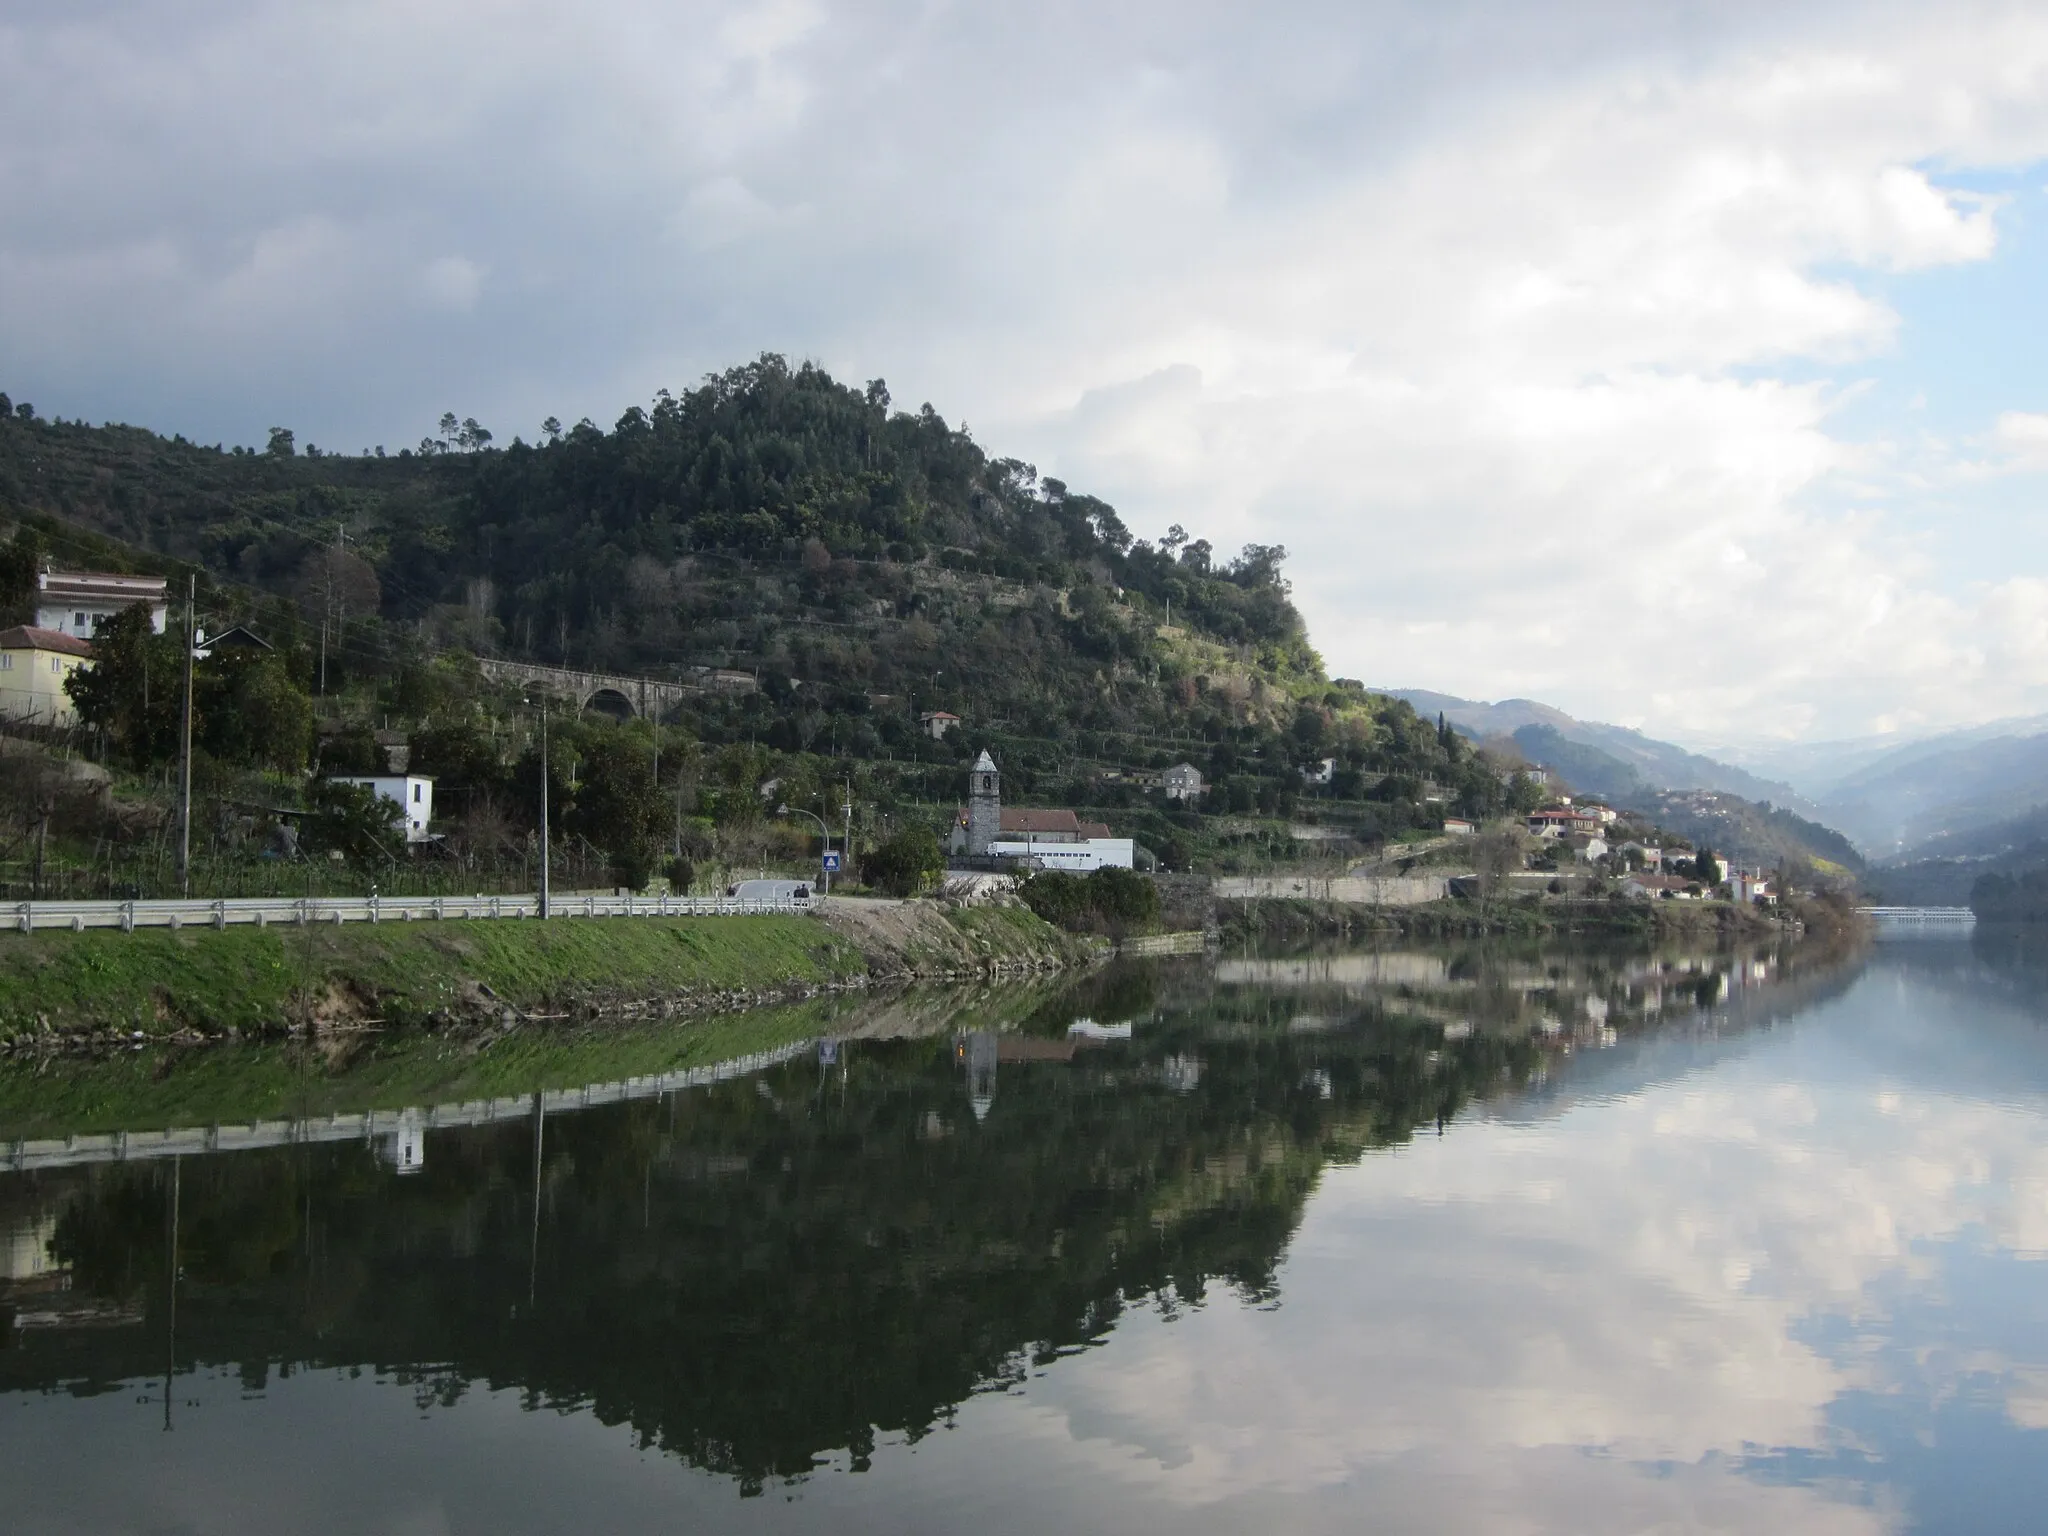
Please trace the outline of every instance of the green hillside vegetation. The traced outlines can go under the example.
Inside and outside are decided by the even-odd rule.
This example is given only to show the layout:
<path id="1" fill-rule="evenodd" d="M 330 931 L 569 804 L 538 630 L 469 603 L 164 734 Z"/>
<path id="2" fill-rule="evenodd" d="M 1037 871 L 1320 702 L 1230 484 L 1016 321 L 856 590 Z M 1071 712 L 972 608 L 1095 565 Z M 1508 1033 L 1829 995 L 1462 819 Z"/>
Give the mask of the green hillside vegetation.
<path id="1" fill-rule="evenodd" d="M 548 422 L 532 443 L 447 416 L 438 435 L 396 452 L 328 453 L 277 428 L 262 449 L 200 445 L 131 427 L 45 420 L 19 404 L 0 414 L 0 514 L 15 525 L 0 561 L 0 605 L 25 618 L 39 562 L 198 575 L 200 624 L 248 623 L 274 651 L 201 664 L 194 888 L 231 894 L 290 883 L 491 889 L 532 883 L 541 767 L 539 701 L 479 675 L 478 655 L 687 680 L 693 668 L 730 668 L 738 687 L 700 692 L 664 722 L 554 718 L 548 754 L 560 880 L 590 884 L 702 883 L 804 857 L 817 845 L 782 805 L 854 819 L 857 845 L 876 845 L 912 826 L 944 828 L 974 751 L 995 751 L 1011 801 L 1073 805 L 1140 839 L 1170 866 L 1245 867 L 1296 856 L 1282 820 L 1302 816 L 1343 826 L 1367 843 L 1534 803 L 1534 789 L 1407 705 L 1326 676 L 1289 598 L 1281 548 L 1253 545 L 1228 558 L 1176 527 L 1156 543 L 1133 538 L 1111 507 L 1011 459 L 993 458 L 930 407 L 897 412 L 879 379 L 858 390 L 771 355 L 623 414 L 611 429 Z M 170 878 L 167 784 L 178 642 L 115 635 L 100 679 L 77 698 L 90 728 L 73 744 L 117 773 L 111 798 L 28 770 L 0 774 L 1 882 L 18 893 L 160 893 Z M 407 859 L 365 806 L 312 797 L 307 772 L 379 772 L 396 742 L 437 782 L 437 814 L 449 837 L 436 870 Z M 1200 808 L 1168 804 L 1142 777 L 1185 758 L 1213 787 Z M 918 714 L 943 707 L 966 722 L 941 743 L 918 731 Z"/>

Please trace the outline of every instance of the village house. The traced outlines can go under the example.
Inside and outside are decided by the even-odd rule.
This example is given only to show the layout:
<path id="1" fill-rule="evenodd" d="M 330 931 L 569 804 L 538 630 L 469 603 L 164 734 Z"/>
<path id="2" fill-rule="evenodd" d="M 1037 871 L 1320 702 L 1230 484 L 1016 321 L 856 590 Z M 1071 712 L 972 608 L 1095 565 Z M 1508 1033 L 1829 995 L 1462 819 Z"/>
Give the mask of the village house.
<path id="1" fill-rule="evenodd" d="M 1731 869 L 1726 877 L 1731 899 L 1738 904 L 1750 905 L 1775 902 L 1776 898 L 1770 887 L 1770 882 L 1758 871 L 1737 871 Z"/>
<path id="2" fill-rule="evenodd" d="M 1546 808 L 1530 814 L 1526 823 L 1528 831 L 1540 837 L 1553 838 L 1575 834 L 1592 835 L 1602 826 L 1598 818 L 1582 809 L 1570 806 L 1568 802 L 1560 806 Z"/>
<path id="3" fill-rule="evenodd" d="M 1625 896 L 1641 899 L 1697 899 L 1687 888 L 1690 883 L 1684 877 L 1637 873 L 1628 877 L 1621 887 Z"/>
<path id="4" fill-rule="evenodd" d="M 1468 819 L 1456 817 L 1446 817 L 1442 829 L 1447 836 L 1472 836 L 1478 831 L 1476 823 Z"/>
<path id="5" fill-rule="evenodd" d="M 63 684 L 75 670 L 90 663 L 94 651 L 89 643 L 70 634 L 37 626 L 16 626 L 0 632 L 0 716 L 19 723 L 63 727 L 77 725 L 79 716 Z"/>
<path id="6" fill-rule="evenodd" d="M 90 641 L 96 625 L 140 603 L 148 608 L 153 631 L 161 635 L 167 630 L 168 588 L 165 578 L 98 572 L 60 572 L 47 569 L 37 574 L 36 627 Z"/>
<path id="7" fill-rule="evenodd" d="M 1205 786 L 1202 774 L 1190 763 L 1182 762 L 1165 769 L 1160 776 L 1161 787 L 1166 798 L 1184 802 L 1197 799 L 1204 793 Z"/>
<path id="8" fill-rule="evenodd" d="M 1631 840 L 1621 844 L 1620 851 L 1625 855 L 1636 855 L 1642 868 L 1652 871 L 1661 871 L 1663 852 L 1661 847 L 1644 844 L 1639 841 Z"/>
<path id="9" fill-rule="evenodd" d="M 433 802 L 433 778 L 421 775 L 392 774 L 368 776 L 333 776 L 329 782 L 370 788 L 378 798 L 397 804 L 404 813 L 406 842 L 411 845 L 428 841 Z"/>
<path id="10" fill-rule="evenodd" d="M 928 712 L 920 715 L 920 729 L 932 740 L 939 741 L 944 739 L 948 731 L 961 723 L 961 716 L 941 710 Z"/>

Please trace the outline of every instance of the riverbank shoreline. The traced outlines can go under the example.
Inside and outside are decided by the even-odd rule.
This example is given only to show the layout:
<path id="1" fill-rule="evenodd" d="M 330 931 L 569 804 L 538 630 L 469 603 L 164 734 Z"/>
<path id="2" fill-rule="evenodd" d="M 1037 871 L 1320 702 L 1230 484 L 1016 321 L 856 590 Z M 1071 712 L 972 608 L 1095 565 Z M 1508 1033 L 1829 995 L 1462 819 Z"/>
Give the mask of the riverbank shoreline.
<path id="1" fill-rule="evenodd" d="M 943 980 L 1052 972 L 1090 964 L 1102 945 L 1058 931 L 1015 902 L 964 908 L 924 902 L 829 903 L 814 915 L 342 926 L 331 928 L 53 932 L 0 937 L 0 1053 L 105 1051 L 144 1042 L 192 1043 L 411 1028 L 460 1032 L 527 1024 L 656 1019 L 785 1003 L 880 982 Z"/>
<path id="2" fill-rule="evenodd" d="M 1405 906 L 1374 906 L 1294 899 L 1260 899 L 1217 904 L 1220 929 L 1227 938 L 1394 935 L 1422 939 L 1492 936 L 1559 937 L 1577 935 L 1640 938 L 1684 937 L 1725 939 L 1803 936 L 1815 924 L 1805 908 L 1770 913 L 1729 903 L 1547 900 L 1508 900 L 1485 906 L 1459 898 Z"/>

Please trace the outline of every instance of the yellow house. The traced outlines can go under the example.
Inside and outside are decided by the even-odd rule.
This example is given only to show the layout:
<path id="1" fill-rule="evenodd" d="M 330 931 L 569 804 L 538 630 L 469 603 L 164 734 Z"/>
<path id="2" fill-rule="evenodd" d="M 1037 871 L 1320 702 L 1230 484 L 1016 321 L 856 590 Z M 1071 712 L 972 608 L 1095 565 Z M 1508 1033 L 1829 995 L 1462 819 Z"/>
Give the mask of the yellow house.
<path id="1" fill-rule="evenodd" d="M 0 716 L 19 722 L 44 725 L 68 726 L 77 724 L 77 713 L 63 685 L 75 669 L 89 664 L 94 651 L 88 642 L 56 631 L 29 626 L 18 626 L 0 631 Z"/>

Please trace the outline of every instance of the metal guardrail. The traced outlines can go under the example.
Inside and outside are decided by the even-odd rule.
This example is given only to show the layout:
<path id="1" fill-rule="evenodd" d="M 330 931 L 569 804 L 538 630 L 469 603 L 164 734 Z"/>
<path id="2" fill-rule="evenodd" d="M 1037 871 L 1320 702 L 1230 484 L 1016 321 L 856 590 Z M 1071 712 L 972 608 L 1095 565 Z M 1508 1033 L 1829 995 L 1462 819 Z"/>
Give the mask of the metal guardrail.
<path id="1" fill-rule="evenodd" d="M 227 898 L 210 900 L 60 901 L 22 902 L 0 905 L 0 922 L 22 934 L 44 929 L 113 929 L 253 926 L 538 918 L 538 893 L 507 895 L 408 897 Z M 815 901 L 791 897 L 771 900 L 714 897 L 576 895 L 551 897 L 552 919 L 585 918 L 764 915 L 807 912 Z"/>

